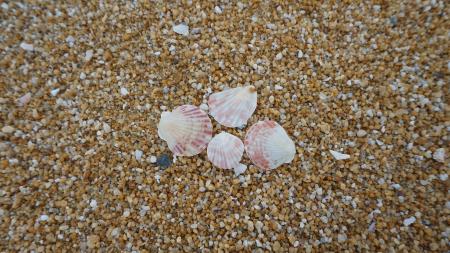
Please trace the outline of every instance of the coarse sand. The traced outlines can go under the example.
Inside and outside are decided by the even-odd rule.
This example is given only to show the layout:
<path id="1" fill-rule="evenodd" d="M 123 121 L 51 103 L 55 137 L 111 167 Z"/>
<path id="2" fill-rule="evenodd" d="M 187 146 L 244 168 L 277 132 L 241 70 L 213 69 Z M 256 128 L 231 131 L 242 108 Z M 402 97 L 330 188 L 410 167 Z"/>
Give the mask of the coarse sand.
<path id="1" fill-rule="evenodd" d="M 0 2 L 0 252 L 398 252 L 448 252 L 450 235 L 449 166 L 449 67 L 449 2 L 444 0 L 310 1 L 67 1 L 21 1 Z M 241 175 L 214 167 L 208 160 L 205 151 L 194 157 L 180 157 L 173 163 L 166 143 L 158 137 L 156 126 L 162 113 L 184 104 L 193 104 L 207 110 L 207 98 L 212 93 L 243 85 L 255 85 L 258 93 L 257 109 L 244 128 L 226 128 L 212 120 L 215 134 L 225 131 L 244 139 L 246 131 L 259 120 L 270 119 L 279 122 L 295 142 L 296 155 L 293 161 L 269 172 L 260 172 L 244 154 L 243 162 L 249 168 Z"/>

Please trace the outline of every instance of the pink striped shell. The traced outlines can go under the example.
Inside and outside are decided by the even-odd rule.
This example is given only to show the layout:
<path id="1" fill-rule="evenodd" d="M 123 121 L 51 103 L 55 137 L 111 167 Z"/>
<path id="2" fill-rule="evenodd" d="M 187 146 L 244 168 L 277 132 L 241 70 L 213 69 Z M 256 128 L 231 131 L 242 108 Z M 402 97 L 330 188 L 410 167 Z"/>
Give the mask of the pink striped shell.
<path id="1" fill-rule="evenodd" d="M 206 113 L 197 107 L 192 105 L 183 105 L 176 108 L 171 112 L 163 112 L 158 126 L 158 135 L 167 142 L 169 149 L 173 152 L 175 156 L 192 156 L 198 154 L 204 150 L 212 137 L 213 130 L 211 121 Z"/>
<path id="2" fill-rule="evenodd" d="M 237 168 L 242 157 L 244 150 L 244 146 L 242 142 L 239 138 L 226 132 L 222 132 L 214 137 L 208 145 L 207 151 L 208 159 L 217 167 L 224 169 L 232 169 Z"/>
<path id="3" fill-rule="evenodd" d="M 294 142 L 289 137 L 286 132 L 278 123 L 268 120 L 260 121 L 251 126 L 246 135 L 244 143 L 245 145 L 245 151 L 254 164 L 264 171 L 276 168 L 284 163 L 290 163 L 294 158 L 296 150 Z"/>
<path id="4" fill-rule="evenodd" d="M 239 127 L 245 125 L 255 110 L 257 105 L 257 94 L 255 86 L 247 86 L 245 87 L 240 87 L 228 89 L 224 91 L 212 94 L 209 98 L 208 103 L 211 116 L 222 125 L 229 127 Z"/>

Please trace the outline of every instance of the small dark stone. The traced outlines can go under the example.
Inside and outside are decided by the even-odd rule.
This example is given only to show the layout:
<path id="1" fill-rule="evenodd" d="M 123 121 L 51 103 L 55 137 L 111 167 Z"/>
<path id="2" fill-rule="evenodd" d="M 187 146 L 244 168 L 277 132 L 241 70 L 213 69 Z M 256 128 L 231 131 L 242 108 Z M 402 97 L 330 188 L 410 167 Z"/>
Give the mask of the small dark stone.
<path id="1" fill-rule="evenodd" d="M 433 225 L 430 221 L 425 219 L 426 220 L 422 220 L 422 224 L 426 226 L 432 226 Z"/>
<path id="2" fill-rule="evenodd" d="M 172 164 L 172 160 L 169 155 L 165 154 L 163 154 L 158 157 L 156 162 L 158 166 L 162 169 L 164 169 L 168 168 Z"/>
<path id="3" fill-rule="evenodd" d="M 395 16 L 391 16 L 390 18 L 390 22 L 392 26 L 396 26 L 398 21 L 397 17 Z"/>
<path id="4" fill-rule="evenodd" d="M 440 72 L 435 72 L 434 71 L 433 76 L 438 79 L 443 79 L 445 77 L 444 73 Z"/>
<path id="5" fill-rule="evenodd" d="M 193 28 L 192 30 L 192 34 L 196 35 L 194 34 L 200 34 L 201 32 L 201 28 Z"/>

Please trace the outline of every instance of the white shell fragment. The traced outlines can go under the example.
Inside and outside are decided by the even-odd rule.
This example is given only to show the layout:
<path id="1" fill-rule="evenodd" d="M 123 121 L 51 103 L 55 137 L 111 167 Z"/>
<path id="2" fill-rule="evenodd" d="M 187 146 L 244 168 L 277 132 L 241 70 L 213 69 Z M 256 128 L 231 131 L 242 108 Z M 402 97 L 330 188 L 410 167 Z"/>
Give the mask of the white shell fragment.
<path id="1" fill-rule="evenodd" d="M 444 148 L 440 148 L 436 150 L 433 154 L 433 159 L 436 161 L 443 163 L 445 162 L 445 150 Z"/>
<path id="2" fill-rule="evenodd" d="M 185 36 L 189 35 L 189 27 L 186 25 L 182 23 L 183 24 L 174 25 L 173 27 L 173 31 L 178 34 Z"/>
<path id="3" fill-rule="evenodd" d="M 171 112 L 163 112 L 158 126 L 158 135 L 167 142 L 169 148 L 174 154 L 174 156 L 192 156 L 198 154 L 205 149 L 212 137 L 212 124 L 207 114 L 196 106 L 190 105 L 183 105 L 176 108 Z"/>
<path id="4" fill-rule="evenodd" d="M 93 56 L 94 52 L 93 50 L 87 50 L 85 53 L 85 61 L 87 62 L 91 60 Z"/>
<path id="5" fill-rule="evenodd" d="M 406 218 L 403 222 L 405 226 L 408 226 L 412 224 L 416 221 L 416 219 L 413 215 L 412 217 Z"/>
<path id="6" fill-rule="evenodd" d="M 8 134 L 13 133 L 15 130 L 15 128 L 11 126 L 6 126 L 2 127 L 2 132 Z"/>
<path id="7" fill-rule="evenodd" d="M 138 161 L 140 161 L 143 155 L 143 151 L 139 150 L 135 150 L 134 155 L 135 155 L 135 159 Z"/>
<path id="8" fill-rule="evenodd" d="M 30 102 L 32 96 L 31 93 L 27 92 L 29 93 L 27 93 L 18 99 L 18 104 L 19 106 L 23 106 L 27 104 L 29 102 Z"/>
<path id="9" fill-rule="evenodd" d="M 336 151 L 330 150 L 331 155 L 337 160 L 342 160 L 349 159 L 350 157 L 350 155 L 341 153 Z"/>
<path id="10" fill-rule="evenodd" d="M 207 151 L 208 159 L 217 167 L 224 169 L 233 169 L 238 166 L 243 154 L 244 150 L 244 145 L 240 139 L 235 136 L 225 132 L 221 132 L 221 133 L 215 136 L 208 145 Z"/>
<path id="11" fill-rule="evenodd" d="M 241 87 L 229 89 L 224 91 L 212 94 L 209 98 L 208 103 L 210 110 L 210 114 L 222 125 L 229 127 L 240 127 L 246 124 L 248 120 L 251 116 L 255 110 L 257 105 L 257 94 L 255 86 L 247 86 L 245 87 Z"/>
<path id="12" fill-rule="evenodd" d="M 150 156 L 148 160 L 150 163 L 156 163 L 157 159 L 157 157 L 155 156 Z"/>
<path id="13" fill-rule="evenodd" d="M 58 88 L 56 89 L 54 89 L 50 91 L 50 94 L 53 96 L 55 96 L 59 93 L 60 89 Z"/>
<path id="14" fill-rule="evenodd" d="M 259 121 L 250 128 L 245 138 L 244 144 L 246 152 L 254 164 L 263 170 L 275 169 L 276 168 L 284 163 L 290 163 L 294 158 L 296 151 L 294 142 L 289 137 L 284 129 L 277 123 L 273 121 L 267 120 L 265 121 Z"/>
<path id="15" fill-rule="evenodd" d="M 20 47 L 24 50 L 29 51 L 33 51 L 34 49 L 34 48 L 33 44 L 30 44 L 23 42 L 20 44 Z"/>
<path id="16" fill-rule="evenodd" d="M 125 96 L 129 94 L 128 90 L 126 88 L 122 87 L 120 89 L 120 94 L 123 96 Z"/>
<path id="17" fill-rule="evenodd" d="M 245 164 L 243 164 L 239 163 L 238 166 L 234 167 L 234 170 L 235 176 L 238 176 L 242 174 L 246 171 L 247 167 Z"/>
<path id="18" fill-rule="evenodd" d="M 222 11 L 221 7 L 217 6 L 215 6 L 214 11 L 216 14 L 222 14 L 223 11 Z"/>
<path id="19" fill-rule="evenodd" d="M 50 216 L 44 214 L 39 217 L 39 221 L 48 221 L 49 217 Z"/>

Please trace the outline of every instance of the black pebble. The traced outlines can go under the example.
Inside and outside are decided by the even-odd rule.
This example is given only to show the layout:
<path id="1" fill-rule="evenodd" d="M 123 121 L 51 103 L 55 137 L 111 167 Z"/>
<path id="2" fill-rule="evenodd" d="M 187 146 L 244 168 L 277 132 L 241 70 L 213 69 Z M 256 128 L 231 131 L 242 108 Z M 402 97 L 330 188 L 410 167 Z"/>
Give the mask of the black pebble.
<path id="1" fill-rule="evenodd" d="M 169 155 L 165 154 L 161 154 L 157 159 L 157 162 L 156 162 L 158 166 L 162 169 L 164 169 L 168 168 L 172 164 L 172 160 Z"/>
<path id="2" fill-rule="evenodd" d="M 390 22 L 392 26 L 396 26 L 398 21 L 397 17 L 395 16 L 391 16 L 390 18 Z"/>

